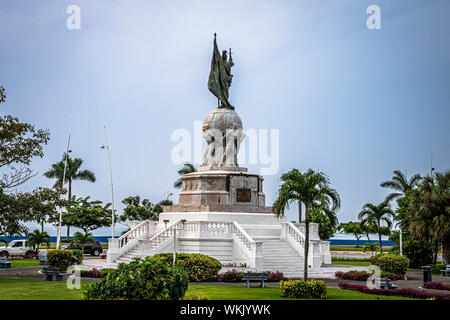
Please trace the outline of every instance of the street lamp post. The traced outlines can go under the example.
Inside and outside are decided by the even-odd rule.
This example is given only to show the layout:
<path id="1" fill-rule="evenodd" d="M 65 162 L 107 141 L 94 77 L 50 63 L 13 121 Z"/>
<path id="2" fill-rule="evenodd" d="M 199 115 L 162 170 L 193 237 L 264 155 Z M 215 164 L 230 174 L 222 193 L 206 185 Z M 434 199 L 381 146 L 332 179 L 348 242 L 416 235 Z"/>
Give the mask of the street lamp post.
<path id="1" fill-rule="evenodd" d="M 62 182 L 62 186 L 60 187 L 64 188 L 66 171 L 67 167 L 67 161 L 69 154 L 71 151 L 70 149 L 69 151 L 70 139 L 70 135 L 69 133 L 65 157 L 64 166 L 63 177 Z M 61 239 L 61 235 L 62 215 L 62 208 L 61 208 L 59 216 L 59 220 L 57 234 L 57 240 L 56 249 L 59 249 L 60 247 Z"/>
<path id="2" fill-rule="evenodd" d="M 108 155 L 108 160 L 110 175 L 111 196 L 112 200 L 112 222 L 111 226 L 112 230 L 112 238 L 114 238 L 114 227 L 115 223 L 114 218 L 115 213 L 114 204 L 114 198 L 113 183 L 112 170 L 111 163 L 110 150 L 108 142 L 107 134 L 106 129 L 106 125 L 104 126 L 105 138 L 106 145 L 101 146 L 102 150 L 106 148 Z"/>

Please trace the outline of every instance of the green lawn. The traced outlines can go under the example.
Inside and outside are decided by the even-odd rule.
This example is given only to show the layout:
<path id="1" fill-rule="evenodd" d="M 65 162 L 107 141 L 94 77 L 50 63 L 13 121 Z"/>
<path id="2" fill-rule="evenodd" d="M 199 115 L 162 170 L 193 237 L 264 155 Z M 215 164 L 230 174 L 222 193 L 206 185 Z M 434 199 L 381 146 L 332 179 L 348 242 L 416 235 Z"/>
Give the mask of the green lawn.
<path id="1" fill-rule="evenodd" d="M 354 261 L 338 260 L 334 260 L 333 259 L 332 264 L 341 265 L 358 266 L 370 266 L 372 263 L 368 261 Z"/>
<path id="2" fill-rule="evenodd" d="M 22 259 L 12 260 L 8 259 L 8 261 L 12 262 L 11 267 L 11 268 L 28 267 L 35 266 L 39 266 L 40 264 L 38 259 Z"/>
<path id="3" fill-rule="evenodd" d="M 249 288 L 241 286 L 224 286 L 202 285 L 190 285 L 186 294 L 201 294 L 208 297 L 211 300 L 288 300 L 290 299 L 281 297 L 281 290 L 279 287 L 253 288 Z M 328 299 L 333 300 L 412 300 L 404 297 L 382 296 L 365 294 L 355 291 L 338 289 L 336 288 L 328 288 Z"/>
<path id="4" fill-rule="evenodd" d="M 71 290 L 67 288 L 65 281 L 57 282 L 48 282 L 39 280 L 19 279 L 12 279 L 0 278 L 0 300 L 78 300 L 82 299 L 82 295 L 81 290 Z M 187 294 L 202 294 L 212 300 L 280 300 L 287 299 L 281 297 L 281 291 L 279 287 L 254 288 L 249 288 L 241 286 L 190 285 Z M 407 298 L 370 295 L 354 291 L 328 288 L 329 299 L 338 300 L 408 300 Z M 82 282 L 82 286 L 86 286 L 88 282 Z"/>

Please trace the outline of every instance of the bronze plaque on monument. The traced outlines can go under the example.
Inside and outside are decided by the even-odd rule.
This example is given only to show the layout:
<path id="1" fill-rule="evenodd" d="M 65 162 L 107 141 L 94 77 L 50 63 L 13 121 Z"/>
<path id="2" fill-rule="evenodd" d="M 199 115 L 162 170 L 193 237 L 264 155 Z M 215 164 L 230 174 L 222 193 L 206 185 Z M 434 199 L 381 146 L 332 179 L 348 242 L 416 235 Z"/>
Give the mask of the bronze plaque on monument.
<path id="1" fill-rule="evenodd" d="M 237 201 L 238 202 L 251 202 L 251 189 L 236 189 Z"/>

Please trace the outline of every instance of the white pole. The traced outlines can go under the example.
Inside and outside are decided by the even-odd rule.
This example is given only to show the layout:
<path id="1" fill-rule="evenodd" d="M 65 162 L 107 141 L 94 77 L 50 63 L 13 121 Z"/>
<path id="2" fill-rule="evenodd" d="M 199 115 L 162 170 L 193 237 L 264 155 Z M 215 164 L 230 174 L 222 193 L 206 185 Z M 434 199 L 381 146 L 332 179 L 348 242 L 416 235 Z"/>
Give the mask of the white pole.
<path id="1" fill-rule="evenodd" d="M 63 209 L 61 208 L 59 216 L 59 221 L 57 233 L 57 240 L 56 249 L 59 249 L 60 247 L 61 237 L 61 233 L 62 215 L 62 211 Z M 64 167 L 62 183 L 62 188 L 63 188 L 65 183 L 65 179 L 67 164 L 67 160 L 69 152 L 70 136 L 70 134 L 69 134 L 66 152 L 65 157 Z"/>
<path id="2" fill-rule="evenodd" d="M 112 172 L 111 161 L 110 152 L 107 135 L 106 130 L 106 126 L 105 124 L 104 129 L 105 135 L 106 147 L 108 154 L 108 159 L 110 174 L 111 193 L 112 201 L 112 227 L 111 225 L 112 231 L 112 238 L 114 238 L 114 224 L 115 226 L 114 215 L 115 211 L 114 206 L 114 200 L 113 181 Z"/>
<path id="3" fill-rule="evenodd" d="M 404 255 L 403 254 L 402 245 L 402 230 L 400 226 L 399 230 L 400 250 L 400 256 Z"/>

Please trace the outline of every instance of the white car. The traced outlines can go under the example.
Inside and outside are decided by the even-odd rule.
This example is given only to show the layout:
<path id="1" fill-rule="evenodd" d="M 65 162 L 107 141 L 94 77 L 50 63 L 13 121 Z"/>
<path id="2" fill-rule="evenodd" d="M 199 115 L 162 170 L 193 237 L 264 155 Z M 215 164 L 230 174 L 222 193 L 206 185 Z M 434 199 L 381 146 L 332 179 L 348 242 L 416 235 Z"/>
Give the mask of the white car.
<path id="1" fill-rule="evenodd" d="M 7 257 L 11 255 L 22 255 L 35 254 L 36 252 L 29 246 L 28 245 L 27 240 L 14 240 L 9 243 L 7 247 L 0 247 L 0 256 L 5 256 Z"/>

